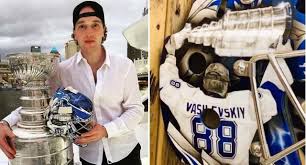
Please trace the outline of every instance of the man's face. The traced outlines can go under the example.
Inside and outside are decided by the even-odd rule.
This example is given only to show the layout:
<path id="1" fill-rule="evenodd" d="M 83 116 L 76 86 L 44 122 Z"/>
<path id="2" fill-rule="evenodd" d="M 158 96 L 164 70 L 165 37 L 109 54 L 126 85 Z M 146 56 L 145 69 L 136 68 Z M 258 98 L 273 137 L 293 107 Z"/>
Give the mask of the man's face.
<path id="1" fill-rule="evenodd" d="M 213 63 L 209 65 L 205 72 L 205 75 L 203 81 L 203 88 L 207 91 L 218 95 L 221 97 L 225 97 L 228 91 L 229 81 L 229 75 L 228 70 L 226 67 L 219 63 Z"/>
<path id="2" fill-rule="evenodd" d="M 103 37 L 104 37 L 105 32 L 105 28 L 102 22 L 98 17 L 94 16 L 90 16 L 86 17 L 83 17 L 79 19 L 76 23 L 74 31 L 75 40 L 77 40 L 79 45 L 81 49 L 89 49 L 96 48 L 101 46 L 102 38 Z M 80 14 L 90 12 L 96 12 L 90 7 L 83 7 L 85 8 L 81 9 Z"/>

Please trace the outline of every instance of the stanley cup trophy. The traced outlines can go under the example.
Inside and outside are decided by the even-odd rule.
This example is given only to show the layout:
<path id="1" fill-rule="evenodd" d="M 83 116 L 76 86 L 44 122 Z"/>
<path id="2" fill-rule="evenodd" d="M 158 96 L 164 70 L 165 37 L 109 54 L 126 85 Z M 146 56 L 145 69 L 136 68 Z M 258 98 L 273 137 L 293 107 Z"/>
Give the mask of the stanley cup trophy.
<path id="1" fill-rule="evenodd" d="M 9 57 L 10 66 L 17 79 L 21 80 L 22 86 L 22 95 L 20 98 L 22 107 L 19 112 L 21 117 L 16 127 L 13 127 L 13 132 L 16 136 L 15 142 L 16 148 L 16 157 L 9 162 L 13 165 L 56 165 L 73 164 L 73 155 L 72 144 L 68 138 L 60 136 L 53 136 L 48 130 L 44 116 L 47 109 L 50 98 L 50 87 L 45 82 L 53 71 L 55 70 L 55 66 L 58 62 L 58 58 L 52 54 L 36 53 L 22 53 Z"/>
<path id="2" fill-rule="evenodd" d="M 215 50 L 216 54 L 220 56 L 227 56 L 250 57 L 256 54 L 262 54 L 269 53 L 278 46 L 277 44 L 287 40 L 289 36 L 292 23 L 291 20 L 292 15 L 290 3 L 282 3 L 277 6 L 238 11 L 227 11 L 221 20 L 217 21 L 213 21 L 208 24 L 204 24 L 201 26 L 196 27 L 189 31 L 188 38 L 188 42 L 198 44 L 203 44 L 203 46 L 212 46 Z"/>

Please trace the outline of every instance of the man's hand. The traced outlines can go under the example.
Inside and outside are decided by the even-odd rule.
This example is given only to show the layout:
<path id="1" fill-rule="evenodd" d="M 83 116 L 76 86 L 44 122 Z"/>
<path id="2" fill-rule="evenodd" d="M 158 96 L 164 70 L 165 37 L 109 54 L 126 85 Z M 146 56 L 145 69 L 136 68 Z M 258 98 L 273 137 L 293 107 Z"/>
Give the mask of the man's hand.
<path id="1" fill-rule="evenodd" d="M 107 132 L 105 127 L 101 125 L 96 123 L 97 122 L 92 122 L 94 123 L 91 123 L 93 127 L 90 131 L 82 134 L 79 138 L 75 140 L 75 143 L 82 144 L 87 144 L 91 142 L 94 142 L 100 140 L 104 137 L 107 137 Z"/>
<path id="2" fill-rule="evenodd" d="M 16 150 L 14 142 L 15 136 L 12 131 L 8 125 L 4 123 L 5 121 L 0 123 L 0 147 L 1 149 L 9 159 L 13 159 L 15 158 Z"/>
<path id="3" fill-rule="evenodd" d="M 165 46 L 166 50 L 167 50 L 168 54 L 173 55 L 175 55 L 175 50 L 176 50 L 180 49 L 183 45 L 185 40 L 186 39 L 188 38 L 190 31 L 191 33 L 192 28 L 190 23 L 186 23 L 183 29 L 180 31 L 176 33 L 171 35 L 170 38 Z"/>

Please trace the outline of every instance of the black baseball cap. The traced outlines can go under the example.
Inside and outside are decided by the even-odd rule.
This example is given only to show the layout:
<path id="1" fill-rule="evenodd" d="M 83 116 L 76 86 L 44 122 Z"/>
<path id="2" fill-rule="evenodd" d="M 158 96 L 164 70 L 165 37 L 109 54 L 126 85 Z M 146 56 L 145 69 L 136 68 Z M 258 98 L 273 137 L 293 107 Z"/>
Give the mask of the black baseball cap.
<path id="1" fill-rule="evenodd" d="M 84 1 L 75 7 L 73 11 L 73 26 L 75 27 L 76 22 L 81 18 L 83 17 L 94 16 L 95 16 L 101 19 L 102 22 L 105 26 L 104 18 L 104 14 L 102 6 L 98 3 L 93 1 Z M 94 11 L 95 12 L 90 12 L 79 14 L 82 9 L 87 6 L 91 7 Z"/>

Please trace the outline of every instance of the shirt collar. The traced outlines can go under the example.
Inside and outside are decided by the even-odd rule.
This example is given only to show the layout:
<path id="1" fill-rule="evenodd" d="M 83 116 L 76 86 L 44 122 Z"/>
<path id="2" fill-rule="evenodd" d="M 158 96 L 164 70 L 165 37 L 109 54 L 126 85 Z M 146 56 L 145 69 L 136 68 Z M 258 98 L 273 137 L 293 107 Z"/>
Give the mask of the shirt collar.
<path id="1" fill-rule="evenodd" d="M 78 65 L 79 63 L 82 59 L 83 57 L 80 51 L 78 51 L 77 54 L 77 58 L 76 61 Z"/>
<path id="2" fill-rule="evenodd" d="M 105 65 L 109 67 L 110 67 L 111 63 L 110 65 L 110 58 L 108 54 L 106 52 L 105 54 L 105 60 L 101 67 L 103 67 Z M 76 61 L 78 65 L 82 59 L 83 60 L 88 61 L 84 58 L 83 57 L 81 53 L 81 52 L 80 50 L 77 54 L 77 58 Z"/>
<path id="3" fill-rule="evenodd" d="M 105 65 L 109 67 L 110 67 L 111 63 L 110 65 L 110 58 L 108 54 L 106 53 L 105 52 L 105 56 L 106 54 L 104 64 L 102 64 L 102 66 Z"/>

